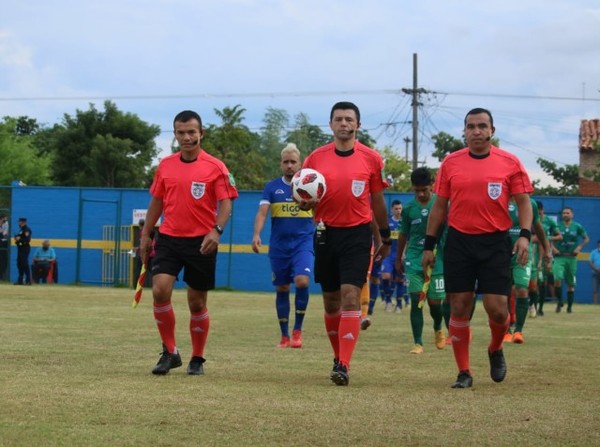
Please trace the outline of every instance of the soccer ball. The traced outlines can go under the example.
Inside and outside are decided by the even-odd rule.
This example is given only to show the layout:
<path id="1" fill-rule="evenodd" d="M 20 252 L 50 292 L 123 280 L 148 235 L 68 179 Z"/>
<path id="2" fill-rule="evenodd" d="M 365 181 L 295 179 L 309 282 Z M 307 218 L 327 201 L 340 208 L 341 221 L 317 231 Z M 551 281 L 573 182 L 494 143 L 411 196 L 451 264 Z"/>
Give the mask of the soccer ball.
<path id="1" fill-rule="evenodd" d="M 297 172 L 292 179 L 291 183 L 292 191 L 292 195 L 295 201 L 299 202 L 303 200 L 320 200 L 324 195 L 326 191 L 326 184 L 325 179 L 322 174 L 315 170 L 308 168 L 304 168 Z"/>

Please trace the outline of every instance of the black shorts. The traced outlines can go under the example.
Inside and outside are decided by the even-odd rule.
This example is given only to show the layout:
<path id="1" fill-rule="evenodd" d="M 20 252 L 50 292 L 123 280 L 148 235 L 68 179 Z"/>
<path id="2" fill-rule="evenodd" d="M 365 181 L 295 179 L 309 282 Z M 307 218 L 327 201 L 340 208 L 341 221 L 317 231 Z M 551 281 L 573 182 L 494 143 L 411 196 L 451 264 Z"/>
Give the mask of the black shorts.
<path id="1" fill-rule="evenodd" d="M 346 228 L 332 227 L 326 228 L 326 241 L 324 245 L 319 244 L 315 236 L 315 281 L 320 284 L 323 292 L 333 292 L 340 289 L 341 284 L 349 284 L 361 287 L 365 284 L 370 261 L 370 253 L 372 241 L 372 233 L 370 223 Z"/>
<path id="2" fill-rule="evenodd" d="M 447 293 L 456 293 L 474 291 L 476 284 L 478 293 L 510 296 L 512 285 L 511 272 L 510 268 L 513 245 L 508 232 L 502 232 L 473 235 L 462 233 L 449 226 L 444 253 L 444 269 L 445 289 Z"/>
<path id="3" fill-rule="evenodd" d="M 201 291 L 213 290 L 215 286 L 216 253 L 208 255 L 202 255 L 200 252 L 200 246 L 204 237 L 177 237 L 161 234 L 157 234 L 155 241 L 155 255 L 152 261 L 152 275 L 161 274 L 168 274 L 177 277 L 182 268 L 184 269 L 183 279 L 187 285 L 193 289 Z"/>

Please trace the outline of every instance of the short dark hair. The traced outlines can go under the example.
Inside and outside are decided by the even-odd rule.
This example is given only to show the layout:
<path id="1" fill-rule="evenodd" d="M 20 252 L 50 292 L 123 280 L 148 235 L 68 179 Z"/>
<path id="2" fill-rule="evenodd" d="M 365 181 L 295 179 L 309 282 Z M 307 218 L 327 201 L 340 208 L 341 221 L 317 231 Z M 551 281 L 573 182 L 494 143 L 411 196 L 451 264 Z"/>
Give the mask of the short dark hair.
<path id="1" fill-rule="evenodd" d="M 392 207 L 397 205 L 401 205 L 402 204 L 400 200 L 393 200 L 391 203 L 391 205 Z"/>
<path id="2" fill-rule="evenodd" d="M 484 108 L 474 108 L 467 113 L 464 119 L 464 125 L 466 126 L 467 117 L 470 115 L 482 114 L 483 113 L 487 114 L 489 116 L 490 122 L 491 127 L 494 127 L 494 124 L 492 115 L 490 111 Z"/>
<path id="3" fill-rule="evenodd" d="M 193 111 L 189 110 L 184 110 L 176 115 L 173 122 L 173 127 L 175 127 L 175 123 L 178 122 L 182 122 L 184 123 L 194 119 L 198 121 L 200 128 L 201 131 L 202 127 L 202 120 L 199 114 Z"/>
<path id="4" fill-rule="evenodd" d="M 330 115 L 330 122 L 332 121 L 334 112 L 336 110 L 348 110 L 350 109 L 355 111 L 357 122 L 360 123 L 360 113 L 359 109 L 354 103 L 346 101 L 341 101 L 343 102 L 338 102 L 334 104 L 331 110 Z"/>
<path id="5" fill-rule="evenodd" d="M 544 210 L 544 207 L 543 202 L 539 201 L 541 200 L 536 200 L 536 203 L 539 210 Z"/>
<path id="6" fill-rule="evenodd" d="M 411 174 L 411 181 L 412 185 L 417 186 L 429 186 L 432 182 L 432 178 L 431 173 L 428 168 L 424 167 L 419 167 L 414 170 Z"/>

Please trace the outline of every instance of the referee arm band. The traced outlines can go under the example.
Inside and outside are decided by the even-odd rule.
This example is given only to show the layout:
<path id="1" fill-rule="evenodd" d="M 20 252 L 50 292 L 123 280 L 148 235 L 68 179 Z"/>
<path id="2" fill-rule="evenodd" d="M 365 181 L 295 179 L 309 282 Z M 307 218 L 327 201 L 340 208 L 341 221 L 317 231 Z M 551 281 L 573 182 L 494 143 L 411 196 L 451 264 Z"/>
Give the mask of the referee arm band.
<path id="1" fill-rule="evenodd" d="M 531 241 L 531 231 L 527 229 L 521 229 L 519 235 L 519 237 L 523 237 L 527 239 L 529 241 Z"/>
<path id="2" fill-rule="evenodd" d="M 434 236 L 430 235 L 426 235 L 424 243 L 424 250 L 431 251 L 433 251 L 435 247 L 437 240 L 438 239 Z"/>
<path id="3" fill-rule="evenodd" d="M 389 239 L 391 236 L 391 232 L 389 228 L 389 227 L 387 228 L 381 228 L 379 229 L 379 233 L 382 239 Z"/>

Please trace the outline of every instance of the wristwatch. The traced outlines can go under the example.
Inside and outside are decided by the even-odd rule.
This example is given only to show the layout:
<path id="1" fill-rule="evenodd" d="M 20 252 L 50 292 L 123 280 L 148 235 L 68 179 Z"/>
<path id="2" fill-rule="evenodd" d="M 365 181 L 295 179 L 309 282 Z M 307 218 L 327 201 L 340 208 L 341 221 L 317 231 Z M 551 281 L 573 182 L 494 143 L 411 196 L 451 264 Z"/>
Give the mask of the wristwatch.
<path id="1" fill-rule="evenodd" d="M 222 226 L 218 224 L 215 224 L 213 228 L 216 230 L 219 235 L 222 235 L 224 230 Z"/>

